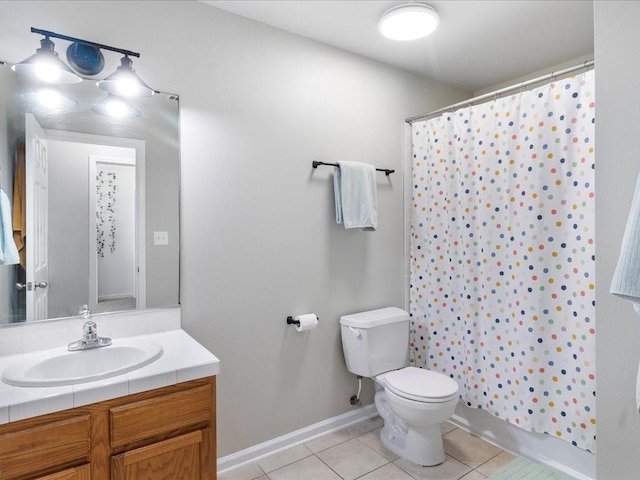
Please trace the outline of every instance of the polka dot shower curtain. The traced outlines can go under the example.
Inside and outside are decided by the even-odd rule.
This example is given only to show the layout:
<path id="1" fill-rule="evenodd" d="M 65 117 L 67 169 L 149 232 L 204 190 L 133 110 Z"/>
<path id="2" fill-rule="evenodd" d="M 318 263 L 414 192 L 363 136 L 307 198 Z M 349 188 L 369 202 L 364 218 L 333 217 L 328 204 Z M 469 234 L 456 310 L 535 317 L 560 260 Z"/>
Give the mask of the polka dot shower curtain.
<path id="1" fill-rule="evenodd" d="M 412 360 L 416 365 L 445 373 L 458 382 L 464 402 L 529 431 L 546 433 L 566 440 L 583 449 L 595 452 L 595 255 L 594 234 L 595 214 L 594 183 L 594 71 L 551 83 L 542 87 L 412 124 L 413 189 L 410 304 Z"/>

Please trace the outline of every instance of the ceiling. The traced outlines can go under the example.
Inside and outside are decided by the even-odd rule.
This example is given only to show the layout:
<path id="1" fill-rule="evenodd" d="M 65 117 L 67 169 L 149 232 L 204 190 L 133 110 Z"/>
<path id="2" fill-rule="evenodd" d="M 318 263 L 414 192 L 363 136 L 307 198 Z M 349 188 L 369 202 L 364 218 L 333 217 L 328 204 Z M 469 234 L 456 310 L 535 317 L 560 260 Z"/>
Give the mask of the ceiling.
<path id="1" fill-rule="evenodd" d="M 593 55 L 593 0 L 557 1 L 501 0 L 497 1 L 429 0 L 422 1 L 435 7 L 440 16 L 440 25 L 432 35 L 423 39 L 407 42 L 396 42 L 384 38 L 377 31 L 378 19 L 387 9 L 407 1 L 335 0 L 213 0 L 204 2 L 215 7 L 403 69 L 472 91 L 476 91 L 560 65 L 568 61 Z"/>

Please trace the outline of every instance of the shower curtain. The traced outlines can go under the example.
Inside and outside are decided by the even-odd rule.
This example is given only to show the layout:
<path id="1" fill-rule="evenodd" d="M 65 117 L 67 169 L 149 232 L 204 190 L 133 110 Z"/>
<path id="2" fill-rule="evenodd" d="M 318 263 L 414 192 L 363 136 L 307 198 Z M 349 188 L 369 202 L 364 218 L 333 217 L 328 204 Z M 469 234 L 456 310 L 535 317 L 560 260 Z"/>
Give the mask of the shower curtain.
<path id="1" fill-rule="evenodd" d="M 468 407 L 486 410 L 493 415 L 529 431 L 546 433 L 566 440 L 583 449 L 595 452 L 595 308 L 594 75 L 592 71 L 534 89 L 413 124 L 412 198 L 410 303 L 412 363 L 445 373 L 458 382 L 462 398 Z"/>

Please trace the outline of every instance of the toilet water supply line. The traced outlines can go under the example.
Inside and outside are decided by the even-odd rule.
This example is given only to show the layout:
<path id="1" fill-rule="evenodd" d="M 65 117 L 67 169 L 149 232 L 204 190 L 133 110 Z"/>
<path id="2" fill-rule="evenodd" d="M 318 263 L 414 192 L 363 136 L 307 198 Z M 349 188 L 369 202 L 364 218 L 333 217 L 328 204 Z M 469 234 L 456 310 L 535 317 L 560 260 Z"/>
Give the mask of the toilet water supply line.
<path id="1" fill-rule="evenodd" d="M 351 405 L 361 406 L 360 396 L 362 383 L 363 376 L 357 375 L 358 383 L 358 391 L 356 395 L 351 396 L 350 401 Z"/>

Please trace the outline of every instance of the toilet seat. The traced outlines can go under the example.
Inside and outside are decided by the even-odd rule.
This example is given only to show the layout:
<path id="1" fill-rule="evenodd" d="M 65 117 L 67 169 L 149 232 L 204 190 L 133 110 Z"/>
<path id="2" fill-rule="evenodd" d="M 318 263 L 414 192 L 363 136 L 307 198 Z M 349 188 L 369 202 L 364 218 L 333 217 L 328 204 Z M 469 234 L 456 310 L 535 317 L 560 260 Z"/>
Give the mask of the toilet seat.
<path id="1" fill-rule="evenodd" d="M 390 371 L 378 376 L 377 379 L 387 388 L 392 392 L 401 397 L 411 400 L 427 403 L 442 403 L 447 402 L 457 397 L 459 388 L 456 382 L 452 379 L 443 374 L 425 369 L 413 367 L 406 367 L 399 370 Z"/>

